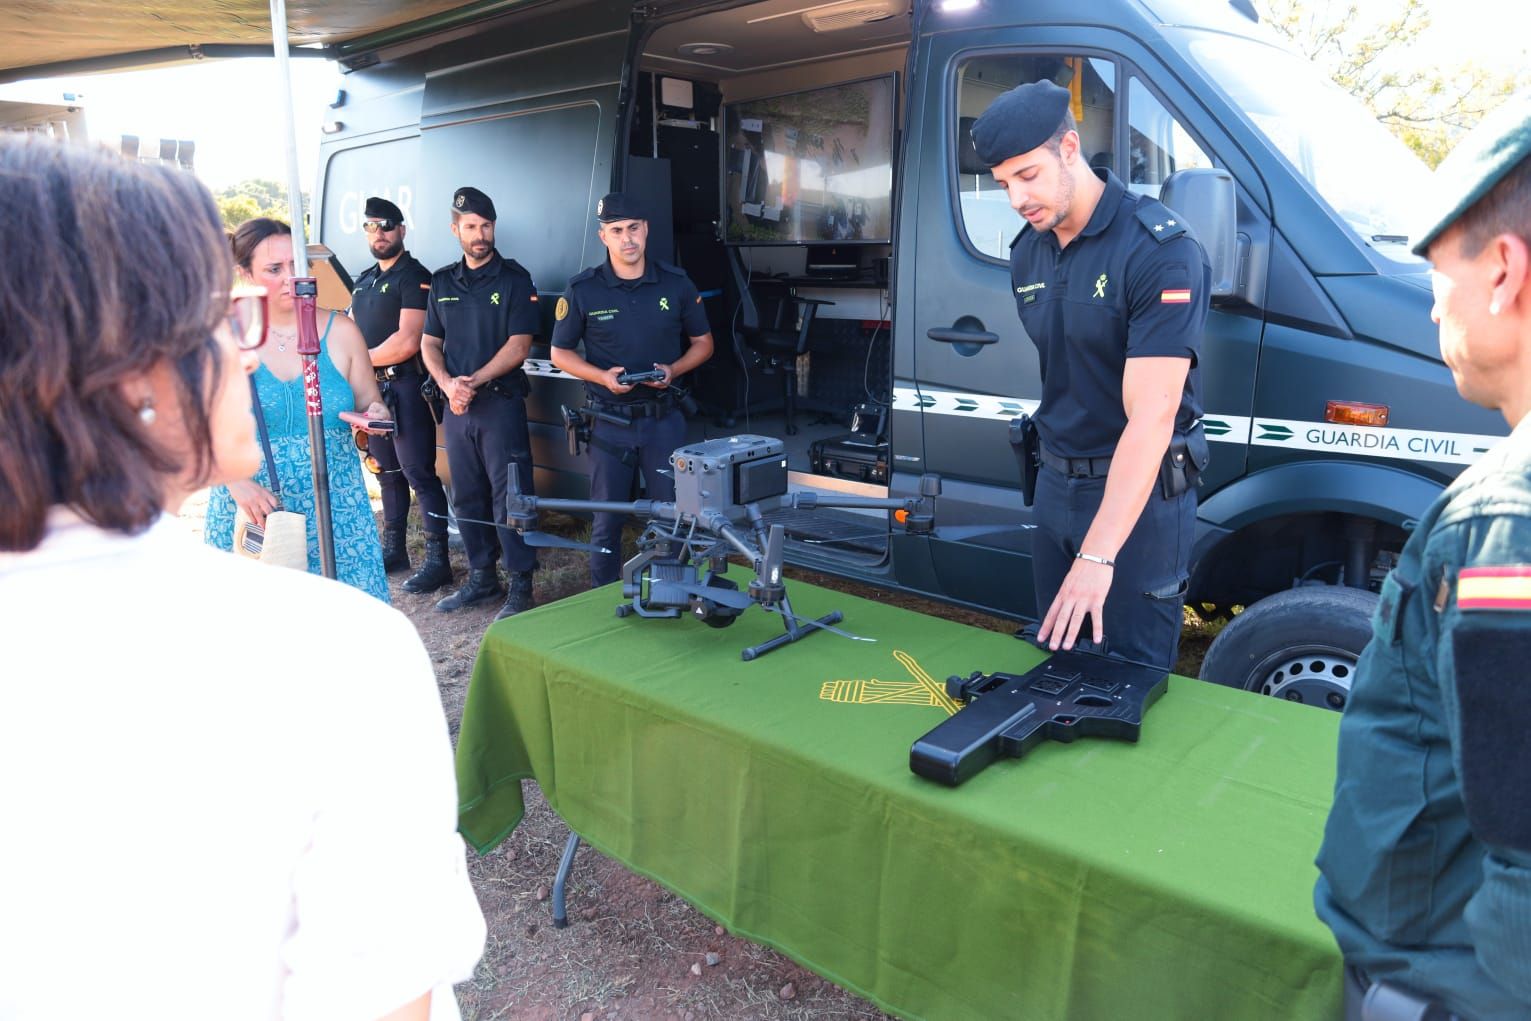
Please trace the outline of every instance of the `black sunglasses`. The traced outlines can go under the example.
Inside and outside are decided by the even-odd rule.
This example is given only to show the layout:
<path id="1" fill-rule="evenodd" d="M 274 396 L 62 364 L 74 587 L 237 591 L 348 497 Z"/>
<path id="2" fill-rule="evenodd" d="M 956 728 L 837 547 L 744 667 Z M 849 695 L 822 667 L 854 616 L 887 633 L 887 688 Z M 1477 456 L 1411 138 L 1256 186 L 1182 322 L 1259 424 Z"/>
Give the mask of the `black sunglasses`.
<path id="1" fill-rule="evenodd" d="M 366 233 L 370 234 L 381 232 L 385 233 L 394 231 L 400 225 L 399 221 L 388 219 L 381 220 L 368 220 L 363 222 L 363 229 Z"/>

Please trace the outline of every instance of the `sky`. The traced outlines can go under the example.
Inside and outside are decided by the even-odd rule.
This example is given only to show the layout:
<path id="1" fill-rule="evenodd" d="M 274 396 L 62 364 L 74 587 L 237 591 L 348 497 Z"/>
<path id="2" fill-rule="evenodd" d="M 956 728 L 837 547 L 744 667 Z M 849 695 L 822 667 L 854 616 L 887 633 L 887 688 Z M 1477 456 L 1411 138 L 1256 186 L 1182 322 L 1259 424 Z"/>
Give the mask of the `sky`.
<path id="1" fill-rule="evenodd" d="M 72 77 L 17 84 L 30 96 L 45 88 L 76 93 L 83 105 L 91 138 L 116 145 L 123 134 L 138 135 L 141 146 L 156 147 L 160 138 L 189 139 L 196 141 L 195 171 L 214 190 L 254 177 L 287 181 L 285 129 L 276 60 L 268 59 L 211 60 L 163 69 Z M 310 192 L 316 175 L 321 126 L 331 112 L 328 104 L 344 79 L 332 62 L 315 58 L 292 59 L 293 108 L 302 189 Z M 6 95 L 6 87 L 0 85 L 0 99 Z"/>
<path id="2" fill-rule="evenodd" d="M 196 172 L 214 190 L 251 178 L 286 180 L 285 130 L 275 62 L 269 58 L 225 61 L 213 60 L 167 69 L 57 79 L 18 86 L 32 92 L 43 89 L 74 91 L 82 97 L 91 135 L 98 140 L 115 143 L 122 134 L 133 134 L 156 145 L 159 138 L 188 138 L 197 141 Z M 1531 4 L 1488 0 L 1426 0 L 1433 26 L 1403 57 L 1425 67 L 1472 59 L 1495 71 L 1531 65 Z M 294 108 L 300 177 L 305 191 L 311 191 L 317 170 L 318 145 L 330 100 L 344 78 L 329 61 L 306 58 L 293 61 Z M 1356 0 L 1363 19 L 1378 18 L 1398 9 L 1399 0 Z M 1326 4 L 1340 11 L 1349 0 L 1313 0 L 1314 7 Z"/>

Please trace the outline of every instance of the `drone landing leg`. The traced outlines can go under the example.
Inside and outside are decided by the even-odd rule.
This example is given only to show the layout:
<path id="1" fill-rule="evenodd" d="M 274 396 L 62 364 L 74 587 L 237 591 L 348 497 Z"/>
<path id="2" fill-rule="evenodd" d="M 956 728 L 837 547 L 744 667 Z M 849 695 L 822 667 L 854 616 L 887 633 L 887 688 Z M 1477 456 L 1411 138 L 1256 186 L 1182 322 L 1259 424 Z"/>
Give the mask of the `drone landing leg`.
<path id="1" fill-rule="evenodd" d="M 789 599 L 784 597 L 781 601 L 785 633 L 760 644 L 743 650 L 740 655 L 744 661 L 751 661 L 785 645 L 793 643 L 814 633 L 819 632 L 823 628 L 813 626 L 814 623 L 827 627 L 840 623 L 843 619 L 843 614 L 839 611 L 833 611 L 811 622 L 805 620 L 801 625 L 792 610 Z"/>

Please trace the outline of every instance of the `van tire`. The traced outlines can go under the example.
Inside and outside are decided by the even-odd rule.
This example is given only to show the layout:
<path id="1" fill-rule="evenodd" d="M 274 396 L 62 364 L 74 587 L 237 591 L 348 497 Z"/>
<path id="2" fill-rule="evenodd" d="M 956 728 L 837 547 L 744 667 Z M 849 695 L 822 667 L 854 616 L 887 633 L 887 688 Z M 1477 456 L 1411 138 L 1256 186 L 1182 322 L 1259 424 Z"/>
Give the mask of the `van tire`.
<path id="1" fill-rule="evenodd" d="M 1209 647 L 1199 673 L 1203 680 L 1333 710 L 1342 710 L 1347 702 L 1359 655 L 1372 636 L 1371 619 L 1379 597 L 1370 591 L 1338 586 L 1307 586 L 1276 593 L 1257 602 L 1232 618 Z"/>

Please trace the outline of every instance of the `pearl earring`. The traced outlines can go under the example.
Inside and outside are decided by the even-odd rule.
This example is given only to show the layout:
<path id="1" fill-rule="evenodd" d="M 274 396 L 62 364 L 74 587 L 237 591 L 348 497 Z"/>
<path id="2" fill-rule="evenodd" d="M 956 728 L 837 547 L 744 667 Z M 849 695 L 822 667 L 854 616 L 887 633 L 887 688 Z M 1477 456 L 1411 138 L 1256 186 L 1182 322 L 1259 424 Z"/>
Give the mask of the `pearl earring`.
<path id="1" fill-rule="evenodd" d="M 150 426 L 156 421 L 157 413 L 154 407 L 152 397 L 145 397 L 140 406 L 137 413 L 142 423 L 146 426 Z"/>
<path id="2" fill-rule="evenodd" d="M 1500 303 L 1496 300 L 1490 303 L 1488 310 L 1491 316 L 1496 316 L 1500 314 L 1501 308 Z"/>

